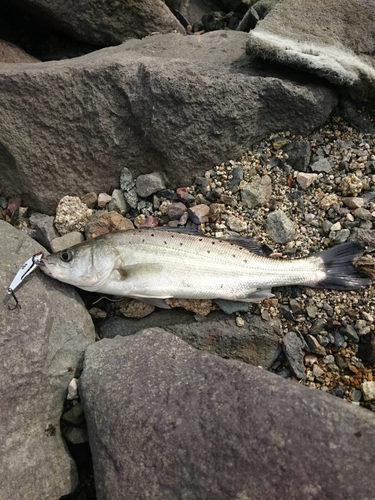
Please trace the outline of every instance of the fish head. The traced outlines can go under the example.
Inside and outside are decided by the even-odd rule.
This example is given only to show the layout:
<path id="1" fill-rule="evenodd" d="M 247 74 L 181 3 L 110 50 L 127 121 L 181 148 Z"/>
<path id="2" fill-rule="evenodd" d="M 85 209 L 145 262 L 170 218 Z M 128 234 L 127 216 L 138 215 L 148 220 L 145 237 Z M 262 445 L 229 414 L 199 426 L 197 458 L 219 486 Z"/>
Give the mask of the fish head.
<path id="1" fill-rule="evenodd" d="M 40 269 L 49 276 L 60 281 L 64 282 L 89 291 L 97 291 L 108 279 L 114 268 L 118 258 L 118 254 L 114 247 L 105 240 L 98 238 L 94 238 L 61 251 L 49 255 L 43 258 L 40 265 Z"/>

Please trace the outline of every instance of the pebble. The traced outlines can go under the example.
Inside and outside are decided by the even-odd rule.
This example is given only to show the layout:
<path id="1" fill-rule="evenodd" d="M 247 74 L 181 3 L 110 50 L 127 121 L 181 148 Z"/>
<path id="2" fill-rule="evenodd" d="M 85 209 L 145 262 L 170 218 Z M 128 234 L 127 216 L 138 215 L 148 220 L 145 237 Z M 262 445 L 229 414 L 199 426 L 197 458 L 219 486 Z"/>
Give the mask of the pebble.
<path id="1" fill-rule="evenodd" d="M 73 377 L 68 386 L 67 400 L 71 400 L 78 399 L 78 379 Z"/>
<path id="2" fill-rule="evenodd" d="M 354 210 L 353 214 L 355 218 L 363 220 L 371 220 L 372 218 L 372 213 L 368 210 L 364 208 L 358 208 Z"/>
<path id="3" fill-rule="evenodd" d="M 307 343 L 309 348 L 312 353 L 322 356 L 326 356 L 326 350 L 318 341 L 315 337 L 311 335 L 307 335 L 306 338 Z"/>
<path id="4" fill-rule="evenodd" d="M 88 208 L 86 204 L 81 201 L 79 197 L 65 196 L 59 201 L 56 211 L 55 222 L 54 220 L 55 226 L 60 235 L 64 235 L 70 232 L 75 231 L 83 232 L 87 223 L 91 217 L 93 212 Z"/>
<path id="5" fill-rule="evenodd" d="M 10 198 L 7 205 L 6 214 L 10 217 L 12 217 L 15 213 L 21 206 L 22 201 L 21 198 Z"/>
<path id="6" fill-rule="evenodd" d="M 325 356 L 324 356 L 322 361 L 323 361 L 324 364 L 332 364 L 336 361 L 335 360 L 333 355 L 327 355 Z"/>
<path id="7" fill-rule="evenodd" d="M 128 219 L 124 217 L 120 214 L 116 212 L 107 212 L 97 212 L 90 220 L 85 227 L 85 233 L 86 239 L 91 239 L 104 234 L 125 230 L 134 229 L 133 223 Z"/>
<path id="8" fill-rule="evenodd" d="M 209 218 L 213 221 L 215 221 L 217 220 L 225 213 L 226 209 L 225 205 L 222 203 L 212 203 L 210 206 L 209 214 Z"/>
<path id="9" fill-rule="evenodd" d="M 250 305 L 246 302 L 232 301 L 221 299 L 217 299 L 213 302 L 226 314 L 232 314 L 236 312 L 247 312 Z"/>
<path id="10" fill-rule="evenodd" d="M 247 222 L 238 218 L 238 217 L 233 216 L 229 216 L 227 220 L 227 224 L 230 229 L 234 231 L 239 233 L 243 232 L 247 230 Z"/>
<path id="11" fill-rule="evenodd" d="M 138 223 L 137 227 L 140 228 L 150 228 L 157 227 L 159 224 L 159 220 L 155 217 L 151 216 L 147 216 L 149 217 L 144 218 Z"/>
<path id="12" fill-rule="evenodd" d="M 342 200 L 343 202 L 348 208 L 353 209 L 362 208 L 364 204 L 364 199 L 359 197 L 343 197 Z"/>
<path id="13" fill-rule="evenodd" d="M 241 197 L 242 202 L 245 203 L 248 208 L 255 208 L 259 206 L 263 206 L 267 204 L 270 200 L 272 195 L 272 183 L 271 178 L 267 175 L 262 177 L 258 176 L 250 183 L 243 181 L 240 183 Z"/>
<path id="14" fill-rule="evenodd" d="M 323 377 L 325 372 L 324 371 L 318 364 L 314 364 L 313 367 L 312 371 L 315 378 L 321 378 Z"/>
<path id="15" fill-rule="evenodd" d="M 344 197 L 351 196 L 355 197 L 362 191 L 363 185 L 362 181 L 354 174 L 349 174 L 349 175 L 345 177 L 340 181 L 339 188 L 341 190 L 342 194 Z"/>
<path id="16" fill-rule="evenodd" d="M 202 204 L 200 204 L 195 206 L 188 209 L 189 216 L 191 220 L 194 224 L 198 224 L 198 225 L 203 223 L 208 222 L 210 209 L 208 205 Z"/>
<path id="17" fill-rule="evenodd" d="M 51 243 L 55 238 L 59 237 L 59 233 L 56 230 L 54 226 L 54 217 L 40 213 L 35 212 L 29 217 L 29 221 L 32 226 L 35 230 L 35 239 L 43 246 L 49 251 L 51 251 Z"/>
<path id="18" fill-rule="evenodd" d="M 283 148 L 284 153 L 288 155 L 287 163 L 294 169 L 302 172 L 306 172 L 311 158 L 311 146 L 309 141 L 303 140 L 296 140 L 292 141 Z"/>
<path id="19" fill-rule="evenodd" d="M 108 208 L 107 206 L 108 211 L 114 211 L 119 213 L 122 215 L 126 215 L 129 211 L 130 207 L 126 201 L 122 191 L 119 189 L 115 189 L 112 194 L 110 202 L 108 204 Z"/>
<path id="20" fill-rule="evenodd" d="M 112 198 L 109 194 L 105 193 L 99 193 L 98 198 L 97 204 L 99 208 L 103 208 L 110 202 Z"/>
<path id="21" fill-rule="evenodd" d="M 299 379 L 305 379 L 304 354 L 302 348 L 304 344 L 299 336 L 294 331 L 290 331 L 286 333 L 283 339 L 283 350 L 288 361 L 291 369 L 295 376 Z"/>
<path id="22" fill-rule="evenodd" d="M 176 220 L 180 219 L 185 212 L 187 212 L 187 208 L 182 202 L 178 202 L 176 203 L 171 203 L 168 207 L 168 215 L 171 220 Z"/>
<path id="23" fill-rule="evenodd" d="M 81 201 L 86 204 L 88 208 L 92 209 L 95 208 L 96 204 L 97 204 L 98 198 L 97 194 L 94 192 L 90 192 L 81 197 Z"/>
<path id="24" fill-rule="evenodd" d="M 133 299 L 129 300 L 126 299 L 125 301 L 119 303 L 119 311 L 123 316 L 131 318 L 140 319 L 145 317 L 151 314 L 155 310 L 155 306 L 149 304 L 141 301 Z"/>
<path id="25" fill-rule="evenodd" d="M 270 213 L 267 217 L 267 233 L 270 238 L 275 242 L 284 244 L 291 241 L 295 238 L 296 231 L 293 222 L 287 217 L 283 211 L 279 210 Z"/>
<path id="26" fill-rule="evenodd" d="M 315 162 L 311 165 L 311 169 L 315 172 L 321 172 L 328 173 L 332 171 L 333 165 L 327 159 L 323 158 Z"/>
<path id="27" fill-rule="evenodd" d="M 373 381 L 364 381 L 362 384 L 362 391 L 364 400 L 367 401 L 375 400 L 375 382 Z"/>
<path id="28" fill-rule="evenodd" d="M 132 173 L 130 171 L 127 167 L 124 167 L 121 172 L 120 177 L 120 186 L 121 190 L 127 192 L 131 190 L 135 187 L 135 184 Z"/>
<path id="29" fill-rule="evenodd" d="M 82 233 L 74 231 L 60 237 L 56 238 L 51 241 L 51 248 L 52 252 L 57 252 L 71 247 L 84 241 L 84 237 Z"/>
<path id="30" fill-rule="evenodd" d="M 137 177 L 136 182 L 136 192 L 141 198 L 146 198 L 151 195 L 166 188 L 164 181 L 163 175 L 159 172 L 153 172 L 153 173 L 141 175 Z"/>
<path id="31" fill-rule="evenodd" d="M 237 316 L 235 320 L 237 326 L 240 327 L 244 327 L 245 323 L 244 319 L 240 316 Z"/>
<path id="32" fill-rule="evenodd" d="M 296 178 L 297 183 L 301 186 L 301 188 L 305 190 L 307 189 L 317 180 L 318 176 L 316 173 L 312 174 L 313 173 L 298 172 Z"/>

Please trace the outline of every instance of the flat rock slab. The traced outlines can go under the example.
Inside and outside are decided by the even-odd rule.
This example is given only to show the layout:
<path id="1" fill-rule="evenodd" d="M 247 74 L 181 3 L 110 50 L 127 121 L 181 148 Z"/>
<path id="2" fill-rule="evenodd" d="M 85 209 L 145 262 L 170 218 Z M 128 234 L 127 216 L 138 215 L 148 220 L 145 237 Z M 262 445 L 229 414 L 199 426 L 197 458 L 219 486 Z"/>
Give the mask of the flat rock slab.
<path id="1" fill-rule="evenodd" d="M 373 464 L 375 457 L 375 419 L 372 413 L 333 397 L 284 380 L 273 374 L 238 361 L 226 360 L 208 353 L 196 350 L 177 337 L 155 327 L 132 336 L 104 339 L 86 350 L 84 369 L 80 382 L 80 391 L 84 406 L 94 464 L 97 498 L 172 500 L 178 498 L 195 499 L 210 498 L 220 500 L 244 499 L 307 498 L 312 499 L 373 498 Z"/>
<path id="2" fill-rule="evenodd" d="M 56 499 L 75 490 L 78 479 L 75 464 L 67 452 L 60 431 L 60 421 L 66 390 L 82 360 L 84 350 L 96 337 L 91 319 L 75 290 L 48 278 L 37 271 L 30 276 L 16 293 L 22 309 L 10 311 L 3 302 L 8 287 L 20 266 L 35 253 L 44 249 L 24 233 L 0 220 L 0 278 L 2 298 L 0 304 L 0 387 L 1 409 L 0 442 L 0 498 L 17 500 Z"/>
<path id="3" fill-rule="evenodd" d="M 374 111 L 375 85 L 375 58 L 373 28 L 375 21 L 375 5 L 373 1 L 353 0 L 326 0 L 322 2 L 312 2 L 308 0 L 285 0 L 276 4 L 264 19 L 250 32 L 246 51 L 251 55 L 257 54 L 263 59 L 301 69 L 320 76 L 339 86 L 344 87 L 352 98 L 360 104 L 370 105 Z"/>
<path id="4" fill-rule="evenodd" d="M 282 337 L 281 324 L 279 320 L 263 321 L 260 316 L 252 315 L 243 327 L 237 327 L 234 317 L 220 312 L 211 313 L 201 322 L 196 321 L 193 314 L 180 309 L 178 310 L 170 310 L 158 311 L 140 320 L 114 317 L 104 321 L 100 327 L 100 335 L 105 338 L 113 338 L 117 335 L 125 336 L 133 334 L 143 329 L 158 326 L 163 328 L 167 331 L 176 335 L 196 348 L 217 354 L 222 357 L 239 360 L 269 369 L 281 351 L 280 341 Z"/>
<path id="5" fill-rule="evenodd" d="M 337 102 L 335 91 L 323 85 L 310 82 L 299 73 L 295 76 L 292 71 L 266 71 L 251 65 L 245 53 L 247 33 L 228 31 L 217 31 L 204 36 L 160 35 L 140 40 L 130 40 L 120 46 L 101 50 L 76 59 L 24 65 L 6 64 L 0 66 L 0 84 L 2 91 L 0 106 L 0 163 L 2 191 L 3 196 L 22 196 L 24 205 L 31 206 L 44 213 L 54 213 L 59 199 L 68 194 L 81 195 L 90 192 L 108 192 L 119 185 L 120 173 L 125 164 L 136 176 L 156 171 L 163 172 L 172 188 L 190 185 L 196 176 L 222 162 L 241 156 L 253 143 L 271 132 L 289 130 L 296 134 L 306 134 L 325 122 Z"/>

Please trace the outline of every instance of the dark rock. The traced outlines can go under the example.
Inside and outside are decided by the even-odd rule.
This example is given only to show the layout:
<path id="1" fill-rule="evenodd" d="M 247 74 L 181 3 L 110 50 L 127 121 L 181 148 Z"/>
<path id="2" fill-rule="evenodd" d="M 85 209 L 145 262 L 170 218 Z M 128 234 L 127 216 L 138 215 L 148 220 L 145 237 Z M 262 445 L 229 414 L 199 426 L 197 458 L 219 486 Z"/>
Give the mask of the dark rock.
<path id="1" fill-rule="evenodd" d="M 340 386 L 338 385 L 332 389 L 329 393 L 330 394 L 340 398 L 343 398 L 348 388 L 347 386 Z"/>
<path id="2" fill-rule="evenodd" d="M 2 403 L 1 414 L 0 439 L 4 450 L 0 455 L 1 482 L 0 487 L 0 498 L 23 500 L 57 498 L 72 492 L 75 488 L 78 480 L 75 463 L 67 452 L 60 431 L 60 418 L 63 408 L 63 402 L 69 383 L 79 369 L 84 350 L 96 338 L 91 318 L 74 288 L 35 272 L 22 285 L 16 293 L 22 309 L 10 311 L 4 303 L 0 309 L 0 376 L 1 382 L 0 395 Z M 17 231 L 8 224 L 0 220 L 1 262 L 7 265 L 0 267 L 0 281 L 5 285 L 9 285 L 19 267 L 33 254 L 44 249 L 21 231 Z"/>
<path id="3" fill-rule="evenodd" d="M 240 183 L 243 179 L 243 168 L 241 167 L 235 167 L 232 171 L 232 178 L 229 184 L 228 185 L 228 191 L 236 192 L 236 187 L 237 189 Z"/>
<path id="4" fill-rule="evenodd" d="M 286 215 L 283 211 L 279 210 L 270 213 L 267 217 L 267 233 L 270 238 L 275 242 L 284 244 L 291 241 L 295 238 L 295 228 L 293 223 Z"/>
<path id="5" fill-rule="evenodd" d="M 118 45 L 128 38 L 144 38 L 153 32 L 168 33 L 175 31 L 184 34 L 184 29 L 162 0 L 140 0 L 136 2 L 129 0 L 113 3 L 109 3 L 102 0 L 93 0 L 86 4 L 84 8 L 79 3 L 73 2 L 68 6 L 64 0 L 55 0 L 51 2 L 47 0 L 18 0 L 17 4 L 24 10 L 39 14 L 44 23 L 51 24 L 61 31 L 78 39 L 94 45 Z"/>
<path id="6" fill-rule="evenodd" d="M 264 321 L 258 316 L 252 315 L 244 327 L 237 327 L 234 318 L 220 312 L 211 313 L 203 322 L 196 322 L 192 314 L 180 309 L 175 309 L 170 311 L 160 311 L 140 320 L 133 320 L 121 318 L 112 318 L 103 322 L 100 328 L 101 337 L 112 338 L 118 335 L 126 336 L 136 333 L 141 329 L 159 326 L 180 337 L 185 341 L 199 349 L 215 353 L 222 357 L 240 360 L 269 369 L 281 351 L 280 343 L 281 333 L 281 326 L 278 320 Z"/>
<path id="7" fill-rule="evenodd" d="M 248 33 L 251 29 L 254 29 L 260 18 L 256 10 L 252 7 L 250 7 L 247 12 L 243 18 L 240 22 L 237 28 L 238 31 L 243 31 Z"/>
<path id="8" fill-rule="evenodd" d="M 311 158 L 311 146 L 309 141 L 301 141 L 293 140 L 283 148 L 284 153 L 287 153 L 288 155 L 287 163 L 295 169 L 299 171 L 306 172 Z"/>
<path id="9" fill-rule="evenodd" d="M 243 54 L 247 33 L 232 31 L 208 33 L 202 37 L 173 34 L 128 41 L 119 46 L 101 50 L 79 58 L 62 61 L 31 64 L 26 66 L 2 65 L 0 72 L 1 99 L 0 106 L 0 163 L 3 196 L 24 195 L 24 204 L 44 213 L 54 214 L 58 200 L 69 192 L 81 195 L 91 191 L 108 192 L 118 185 L 119 176 L 125 164 L 135 176 L 157 170 L 167 174 L 170 188 L 191 184 L 196 176 L 227 159 L 240 157 L 255 142 L 269 133 L 288 129 L 297 134 L 307 133 L 324 123 L 337 101 L 336 94 L 329 88 L 303 80 L 294 81 L 293 71 L 268 70 L 266 75 Z M 132 208 L 136 207 L 135 192 L 131 189 L 123 195 Z M 42 184 L 40 180 L 40 165 L 44 165 Z M 43 99 L 34 99 L 34 95 L 43 95 Z M 86 103 L 88 87 L 90 91 L 90 98 Z M 65 151 L 57 156 L 56 151 Z"/>
<path id="10" fill-rule="evenodd" d="M 290 331 L 283 337 L 283 350 L 288 361 L 291 369 L 295 376 L 299 379 L 305 379 L 306 377 L 304 363 L 304 355 L 303 351 L 304 343 L 295 331 Z"/>
<path id="11" fill-rule="evenodd" d="M 175 220 L 180 219 L 180 218 L 187 210 L 187 208 L 183 203 L 179 202 L 177 203 L 172 203 L 168 208 L 168 215 L 171 220 Z"/>
<path id="12" fill-rule="evenodd" d="M 358 348 L 358 355 L 360 359 L 367 363 L 371 365 L 375 365 L 375 334 L 373 331 L 368 334 L 361 337 Z"/>
<path id="13" fill-rule="evenodd" d="M 309 348 L 312 354 L 313 353 L 319 355 L 325 356 L 326 354 L 326 350 L 318 341 L 315 337 L 311 335 L 307 335 L 306 338 L 307 343 Z"/>
<path id="14" fill-rule="evenodd" d="M 356 342 L 358 342 L 359 341 L 359 337 L 355 329 L 352 325 L 346 324 L 344 326 L 340 327 L 339 332 L 341 334 Z"/>
<path id="15" fill-rule="evenodd" d="M 51 253 L 51 242 L 55 239 L 59 237 L 59 233 L 57 231 L 54 226 L 54 217 L 50 216 L 40 213 L 33 213 L 29 218 L 30 224 L 34 227 L 35 231 L 35 239 Z"/>
<path id="16" fill-rule="evenodd" d="M 159 191 L 165 189 L 164 179 L 162 174 L 159 172 L 151 172 L 153 173 L 138 176 L 136 180 L 136 192 L 140 197 L 145 198 Z"/>
<path id="17" fill-rule="evenodd" d="M 372 476 L 375 451 L 373 444 L 375 438 L 374 415 L 345 401 L 282 379 L 278 376 L 237 361 L 226 360 L 192 348 L 178 338 L 159 329 L 150 329 L 131 337 L 101 340 L 86 351 L 84 372 L 80 379 L 80 391 L 87 421 L 98 499 L 134 499 L 173 500 L 182 495 L 186 498 L 214 498 L 218 500 L 241 498 L 272 500 L 276 498 L 308 498 L 316 500 L 323 498 L 373 498 Z"/>

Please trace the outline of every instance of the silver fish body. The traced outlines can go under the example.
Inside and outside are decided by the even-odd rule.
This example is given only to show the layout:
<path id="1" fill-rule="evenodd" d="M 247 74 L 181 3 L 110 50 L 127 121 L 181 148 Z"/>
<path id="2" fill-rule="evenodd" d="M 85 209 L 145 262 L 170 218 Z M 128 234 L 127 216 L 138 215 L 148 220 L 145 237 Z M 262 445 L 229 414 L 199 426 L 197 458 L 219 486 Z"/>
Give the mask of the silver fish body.
<path id="1" fill-rule="evenodd" d="M 41 268 L 45 273 L 59 280 L 89 291 L 145 299 L 183 298 L 188 299 L 222 299 L 242 301 L 256 301 L 271 295 L 271 288 L 275 286 L 294 285 L 348 289 L 354 289 L 371 283 L 351 265 L 354 259 L 363 253 L 363 245 L 357 242 L 343 244 L 308 258 L 292 260 L 277 260 L 253 253 L 236 242 L 215 239 L 194 234 L 187 234 L 165 230 L 135 229 L 101 236 L 44 258 Z"/>

